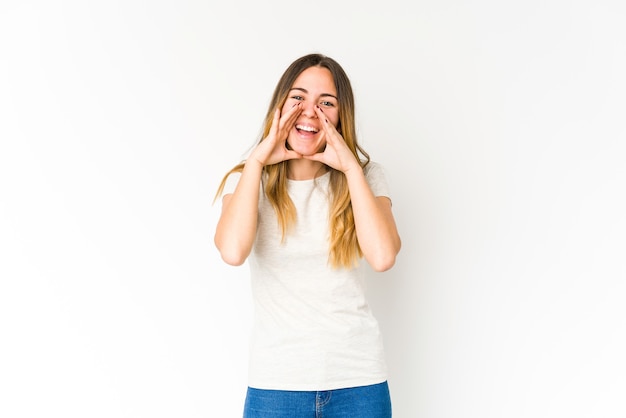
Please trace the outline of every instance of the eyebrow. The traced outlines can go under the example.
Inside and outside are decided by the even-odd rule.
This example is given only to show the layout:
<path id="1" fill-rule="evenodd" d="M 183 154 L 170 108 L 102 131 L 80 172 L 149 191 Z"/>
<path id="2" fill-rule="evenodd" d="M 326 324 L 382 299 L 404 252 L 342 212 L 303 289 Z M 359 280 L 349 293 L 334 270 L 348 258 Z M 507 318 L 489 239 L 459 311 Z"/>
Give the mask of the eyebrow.
<path id="1" fill-rule="evenodd" d="M 321 96 L 319 97 L 331 97 L 337 100 L 339 99 L 336 96 L 329 93 L 323 93 L 319 95 Z M 290 92 L 296 90 L 301 91 L 308 94 L 309 93 L 306 89 L 298 87 L 295 87 L 290 90 Z"/>

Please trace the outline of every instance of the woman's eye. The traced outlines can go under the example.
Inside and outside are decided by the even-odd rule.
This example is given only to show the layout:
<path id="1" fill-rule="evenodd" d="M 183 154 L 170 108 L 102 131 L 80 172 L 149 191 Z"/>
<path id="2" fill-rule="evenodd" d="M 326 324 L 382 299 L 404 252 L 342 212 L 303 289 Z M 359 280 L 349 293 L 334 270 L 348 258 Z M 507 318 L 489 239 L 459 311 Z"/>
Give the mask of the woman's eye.
<path id="1" fill-rule="evenodd" d="M 303 100 L 303 97 L 301 96 L 295 95 L 297 96 L 292 96 L 292 99 L 299 100 Z"/>
<path id="2" fill-rule="evenodd" d="M 327 101 L 323 101 L 322 104 L 322 105 L 330 107 L 334 106 L 335 105 L 331 102 Z"/>

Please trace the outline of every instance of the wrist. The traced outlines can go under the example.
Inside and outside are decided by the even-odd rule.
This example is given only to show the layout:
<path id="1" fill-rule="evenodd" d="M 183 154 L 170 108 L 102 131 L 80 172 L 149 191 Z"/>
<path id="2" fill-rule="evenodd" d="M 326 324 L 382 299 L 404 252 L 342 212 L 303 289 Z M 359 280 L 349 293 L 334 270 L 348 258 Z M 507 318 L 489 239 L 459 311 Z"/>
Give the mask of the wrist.
<path id="1" fill-rule="evenodd" d="M 244 170 L 249 170 L 260 171 L 263 169 L 264 165 L 254 157 L 251 157 L 246 160 L 244 164 Z"/>
<path id="2" fill-rule="evenodd" d="M 351 175 L 353 173 L 358 173 L 363 174 L 363 170 L 360 164 L 355 160 L 353 164 L 351 164 L 343 170 L 343 173 L 347 176 Z"/>

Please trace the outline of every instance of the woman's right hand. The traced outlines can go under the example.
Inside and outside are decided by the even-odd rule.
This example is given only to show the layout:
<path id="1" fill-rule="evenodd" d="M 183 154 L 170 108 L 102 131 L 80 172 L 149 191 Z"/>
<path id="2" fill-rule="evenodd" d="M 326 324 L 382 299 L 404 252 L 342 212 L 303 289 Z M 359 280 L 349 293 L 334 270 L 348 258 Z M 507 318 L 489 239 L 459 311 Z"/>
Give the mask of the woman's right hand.
<path id="1" fill-rule="evenodd" d="M 280 109 L 276 109 L 271 127 L 267 136 L 259 143 L 250 156 L 260 163 L 263 166 L 275 164 L 286 160 L 302 158 L 302 155 L 292 150 L 287 149 L 286 145 L 286 141 L 290 131 L 293 128 L 298 117 L 302 111 L 302 107 L 299 102 L 289 110 L 282 117 Z"/>

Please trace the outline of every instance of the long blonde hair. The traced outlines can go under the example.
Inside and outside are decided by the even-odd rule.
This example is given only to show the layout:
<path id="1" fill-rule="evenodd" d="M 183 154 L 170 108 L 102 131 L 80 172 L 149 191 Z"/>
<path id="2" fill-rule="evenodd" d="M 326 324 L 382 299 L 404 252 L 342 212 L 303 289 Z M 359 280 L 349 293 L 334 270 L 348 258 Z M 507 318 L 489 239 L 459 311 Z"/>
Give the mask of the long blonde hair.
<path id="1" fill-rule="evenodd" d="M 287 99 L 288 94 L 298 76 L 306 69 L 315 66 L 326 68 L 332 73 L 339 104 L 339 121 L 337 128 L 348 146 L 363 168 L 371 161 L 367 152 L 358 144 L 356 134 L 354 96 L 350 81 L 342 67 L 332 58 L 319 54 L 308 54 L 293 62 L 282 75 L 274 91 L 265 119 L 260 143 L 269 133 L 275 110 L 281 108 Z M 335 268 L 343 267 L 348 268 L 355 266 L 362 253 L 356 234 L 353 211 L 346 177 L 342 172 L 329 167 L 330 177 L 329 240 L 329 263 Z M 287 192 L 287 161 L 263 167 L 264 175 L 264 191 L 276 213 L 283 240 L 290 229 L 295 223 L 297 215 L 295 207 Z M 215 199 L 222 194 L 228 176 L 233 173 L 242 171 L 245 161 L 232 168 L 224 177 L 218 188 Z"/>

